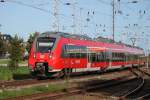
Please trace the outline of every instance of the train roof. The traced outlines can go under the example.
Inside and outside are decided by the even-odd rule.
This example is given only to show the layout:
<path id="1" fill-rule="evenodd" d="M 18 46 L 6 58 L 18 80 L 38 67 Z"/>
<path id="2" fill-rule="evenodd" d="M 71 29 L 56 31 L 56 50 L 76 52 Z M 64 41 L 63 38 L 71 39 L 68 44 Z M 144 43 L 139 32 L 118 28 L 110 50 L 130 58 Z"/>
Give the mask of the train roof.
<path id="1" fill-rule="evenodd" d="M 120 42 L 113 41 L 112 39 L 105 38 L 100 36 L 96 38 L 93 39 L 88 36 L 84 34 L 85 35 L 73 34 L 62 32 L 53 32 L 47 31 L 49 32 L 45 32 L 39 35 L 39 37 L 50 37 L 48 36 L 56 37 L 60 37 L 61 36 L 62 37 L 75 39 L 82 40 L 99 41 L 97 42 L 101 42 L 110 43 L 121 45 L 124 45 L 131 48 L 136 48 L 142 50 L 144 50 L 142 48 L 135 46 L 134 46 Z"/>
<path id="2" fill-rule="evenodd" d="M 41 36 L 39 37 L 52 36 L 56 37 L 61 36 L 67 38 L 72 38 L 82 40 L 92 40 L 92 38 L 91 38 L 86 35 L 84 35 L 72 34 L 61 32 L 45 32 L 39 35 Z"/>

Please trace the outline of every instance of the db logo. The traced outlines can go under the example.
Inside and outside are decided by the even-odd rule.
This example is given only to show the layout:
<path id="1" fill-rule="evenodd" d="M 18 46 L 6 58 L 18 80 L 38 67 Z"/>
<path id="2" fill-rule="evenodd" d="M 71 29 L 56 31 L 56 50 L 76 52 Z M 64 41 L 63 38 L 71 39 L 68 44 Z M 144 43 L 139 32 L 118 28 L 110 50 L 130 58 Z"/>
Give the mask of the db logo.
<path id="1" fill-rule="evenodd" d="M 44 58 L 44 55 L 40 55 L 40 58 Z"/>

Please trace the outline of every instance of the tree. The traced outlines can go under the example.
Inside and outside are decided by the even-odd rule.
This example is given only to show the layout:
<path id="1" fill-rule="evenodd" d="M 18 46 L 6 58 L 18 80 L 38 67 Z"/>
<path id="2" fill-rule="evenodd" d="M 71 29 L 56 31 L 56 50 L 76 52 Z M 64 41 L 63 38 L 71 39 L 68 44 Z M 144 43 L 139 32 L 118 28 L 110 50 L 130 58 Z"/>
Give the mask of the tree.
<path id="1" fill-rule="evenodd" d="M 35 32 L 35 33 L 30 34 L 29 39 L 28 38 L 26 48 L 28 52 L 29 53 L 33 42 L 35 39 L 39 34 L 39 32 Z"/>
<path id="2" fill-rule="evenodd" d="M 5 51 L 5 45 L 3 39 L 2 41 L 1 33 L 0 35 L 0 57 L 2 57 Z"/>
<path id="3" fill-rule="evenodd" d="M 22 46 L 23 40 L 21 39 L 16 35 L 15 35 L 10 42 L 11 45 L 10 50 L 10 60 L 9 65 L 10 69 L 14 70 L 15 69 L 18 67 L 18 64 L 21 59 L 22 61 L 22 54 L 23 56 L 22 52 L 23 54 L 22 50 Z"/>

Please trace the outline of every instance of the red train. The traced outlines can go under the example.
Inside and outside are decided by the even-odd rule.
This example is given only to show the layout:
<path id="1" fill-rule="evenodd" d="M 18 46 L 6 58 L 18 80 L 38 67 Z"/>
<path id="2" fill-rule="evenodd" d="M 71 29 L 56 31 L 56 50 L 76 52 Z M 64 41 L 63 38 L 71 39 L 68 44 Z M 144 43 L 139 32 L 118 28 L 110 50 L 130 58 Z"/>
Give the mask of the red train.
<path id="1" fill-rule="evenodd" d="M 127 67 L 131 67 L 134 65 L 141 65 L 145 63 L 141 59 L 141 57 L 145 55 L 143 49 L 137 47 L 133 47 L 122 43 L 112 42 L 111 41 L 104 38 L 102 38 L 92 39 L 84 35 L 74 35 L 66 33 L 56 32 L 46 32 L 41 34 L 35 39 L 35 40 L 32 46 L 29 57 L 28 64 L 29 67 L 34 75 L 39 75 L 50 76 L 57 73 L 65 74 L 69 72 L 87 71 L 91 71 L 95 70 L 99 71 L 100 70 L 115 68 Z"/>

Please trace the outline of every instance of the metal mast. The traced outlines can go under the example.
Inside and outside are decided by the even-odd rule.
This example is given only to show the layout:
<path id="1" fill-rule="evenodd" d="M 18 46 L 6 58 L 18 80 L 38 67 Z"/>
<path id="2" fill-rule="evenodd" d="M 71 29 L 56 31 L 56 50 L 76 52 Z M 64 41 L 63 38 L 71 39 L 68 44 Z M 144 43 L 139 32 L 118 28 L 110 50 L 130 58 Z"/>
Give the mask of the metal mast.
<path id="1" fill-rule="evenodd" d="M 80 8 L 80 18 L 79 22 L 80 26 L 80 34 L 84 33 L 82 31 L 82 12 L 83 8 Z"/>
<path id="2" fill-rule="evenodd" d="M 53 13 L 54 17 L 53 22 L 53 30 L 58 32 L 59 30 L 59 0 L 53 0 Z"/>
<path id="3" fill-rule="evenodd" d="M 72 6 L 72 14 L 73 20 L 73 24 L 72 29 L 73 27 L 73 32 L 71 33 L 75 34 L 76 32 L 76 24 L 75 20 L 76 22 L 75 16 L 76 18 L 75 13 L 76 8 L 75 5 L 75 0 L 72 0 L 72 4 L 71 2 Z"/>
<path id="4" fill-rule="evenodd" d="M 113 35 L 112 33 L 113 39 L 113 43 L 115 40 L 114 36 L 115 28 L 115 0 L 112 1 L 113 13 L 113 25 L 112 29 L 113 27 L 112 31 L 113 29 Z"/>

